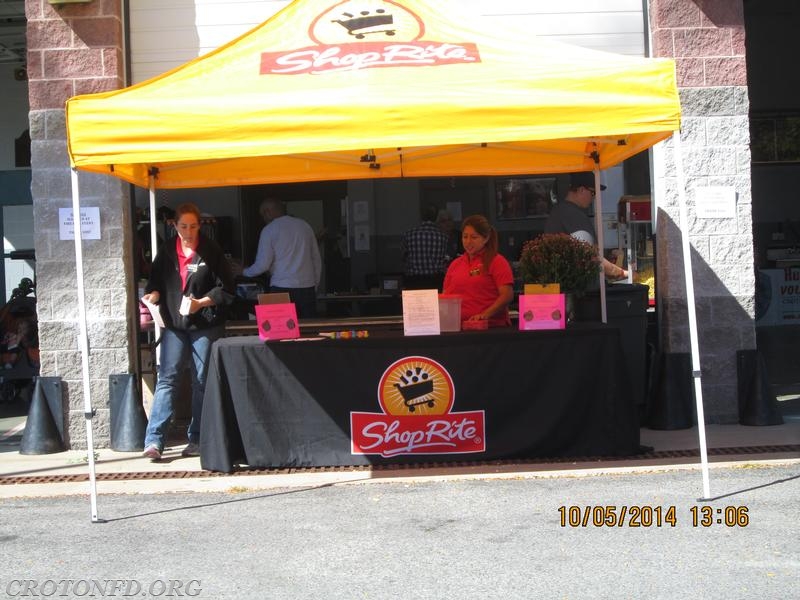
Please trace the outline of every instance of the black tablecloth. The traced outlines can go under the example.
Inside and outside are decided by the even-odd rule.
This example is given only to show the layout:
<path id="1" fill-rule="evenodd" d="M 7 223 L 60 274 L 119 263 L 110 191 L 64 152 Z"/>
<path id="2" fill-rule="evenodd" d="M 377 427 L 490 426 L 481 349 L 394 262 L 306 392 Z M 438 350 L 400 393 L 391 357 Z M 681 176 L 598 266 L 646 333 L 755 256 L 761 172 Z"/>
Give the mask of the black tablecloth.
<path id="1" fill-rule="evenodd" d="M 204 469 L 229 472 L 238 464 L 254 467 L 292 467 L 571 456 L 631 455 L 639 449 L 638 415 L 628 385 L 618 329 L 609 325 L 578 323 L 560 331 L 521 332 L 513 329 L 449 333 L 438 336 L 403 337 L 398 331 L 361 339 L 307 341 L 261 342 L 256 336 L 221 339 L 213 346 L 203 410 L 201 437 L 201 464 Z M 430 449 L 414 448 L 428 454 L 402 454 L 395 448 L 383 454 L 353 454 L 351 424 L 355 413 L 390 422 L 379 400 L 381 383 L 397 364 L 408 357 L 420 357 L 441 388 L 442 372 L 450 376 L 451 406 L 441 421 L 453 420 L 465 414 L 483 421 L 460 454 L 452 454 L 432 444 Z M 427 422 L 417 418 L 427 410 L 423 404 L 397 421 L 413 424 Z"/>

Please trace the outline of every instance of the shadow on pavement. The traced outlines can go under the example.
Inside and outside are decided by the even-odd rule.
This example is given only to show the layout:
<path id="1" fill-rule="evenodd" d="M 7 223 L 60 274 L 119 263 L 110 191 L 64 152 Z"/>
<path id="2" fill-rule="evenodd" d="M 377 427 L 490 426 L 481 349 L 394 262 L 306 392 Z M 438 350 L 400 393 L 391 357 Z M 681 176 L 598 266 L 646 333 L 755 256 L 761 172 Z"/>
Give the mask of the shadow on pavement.
<path id="1" fill-rule="evenodd" d="M 773 486 L 779 484 L 788 482 L 793 480 L 800 479 L 800 474 L 794 476 L 777 480 L 772 482 L 738 490 L 709 498 L 698 498 L 698 502 L 711 502 L 726 498 L 732 497 L 737 495 L 756 490 Z"/>
<path id="2" fill-rule="evenodd" d="M 215 506 L 221 506 L 230 504 L 260 500 L 321 489 L 336 486 L 336 482 L 328 483 L 296 489 L 286 490 L 261 494 L 239 498 L 228 499 L 219 501 L 183 506 L 114 518 L 104 520 L 104 522 L 110 522 L 121 521 L 175 512 L 199 509 Z"/>

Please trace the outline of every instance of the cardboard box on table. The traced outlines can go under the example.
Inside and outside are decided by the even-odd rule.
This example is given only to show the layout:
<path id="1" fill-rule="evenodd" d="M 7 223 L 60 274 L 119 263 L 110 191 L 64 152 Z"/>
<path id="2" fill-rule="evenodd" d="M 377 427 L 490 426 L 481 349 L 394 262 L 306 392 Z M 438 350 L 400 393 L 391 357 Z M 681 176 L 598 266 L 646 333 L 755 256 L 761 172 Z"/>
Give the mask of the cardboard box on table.
<path id="1" fill-rule="evenodd" d="M 538 283 L 524 283 L 523 293 L 526 295 L 543 294 L 560 294 L 560 283 L 554 283 L 540 284 Z"/>

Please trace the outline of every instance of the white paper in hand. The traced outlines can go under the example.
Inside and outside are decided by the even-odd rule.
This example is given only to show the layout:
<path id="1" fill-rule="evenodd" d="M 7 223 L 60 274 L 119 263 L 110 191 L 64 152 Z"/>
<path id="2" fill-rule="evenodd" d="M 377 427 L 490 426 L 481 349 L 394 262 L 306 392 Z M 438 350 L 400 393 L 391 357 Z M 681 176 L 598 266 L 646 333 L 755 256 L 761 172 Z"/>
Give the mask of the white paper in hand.
<path id="1" fill-rule="evenodd" d="M 191 302 L 191 298 L 187 296 L 184 296 L 179 309 L 179 313 L 184 316 L 188 316 L 190 314 Z"/>
<path id="2" fill-rule="evenodd" d="M 154 321 L 158 327 L 163 328 L 165 327 L 164 322 L 160 314 L 158 305 L 152 303 L 147 300 L 144 297 L 141 299 L 149 311 Z"/>

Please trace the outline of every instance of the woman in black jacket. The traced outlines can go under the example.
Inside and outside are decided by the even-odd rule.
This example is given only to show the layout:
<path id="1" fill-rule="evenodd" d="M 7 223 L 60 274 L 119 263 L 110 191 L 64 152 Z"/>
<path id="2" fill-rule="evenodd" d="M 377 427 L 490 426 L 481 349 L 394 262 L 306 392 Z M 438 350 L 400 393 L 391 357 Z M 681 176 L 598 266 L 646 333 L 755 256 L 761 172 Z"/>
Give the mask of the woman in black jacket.
<path id="1" fill-rule="evenodd" d="M 199 456 L 200 419 L 210 351 L 213 342 L 223 335 L 227 307 L 234 301 L 235 285 L 228 261 L 217 244 L 200 234 L 200 213 L 195 205 L 187 203 L 177 207 L 175 217 L 176 239 L 165 241 L 155 258 L 143 299 L 157 305 L 165 326 L 160 339 L 160 365 L 145 440 L 144 456 L 160 461 L 173 412 L 173 403 L 180 387 L 180 375 L 187 360 L 191 358 L 192 383 L 191 420 L 188 429 L 188 444 L 182 452 L 183 456 Z"/>

